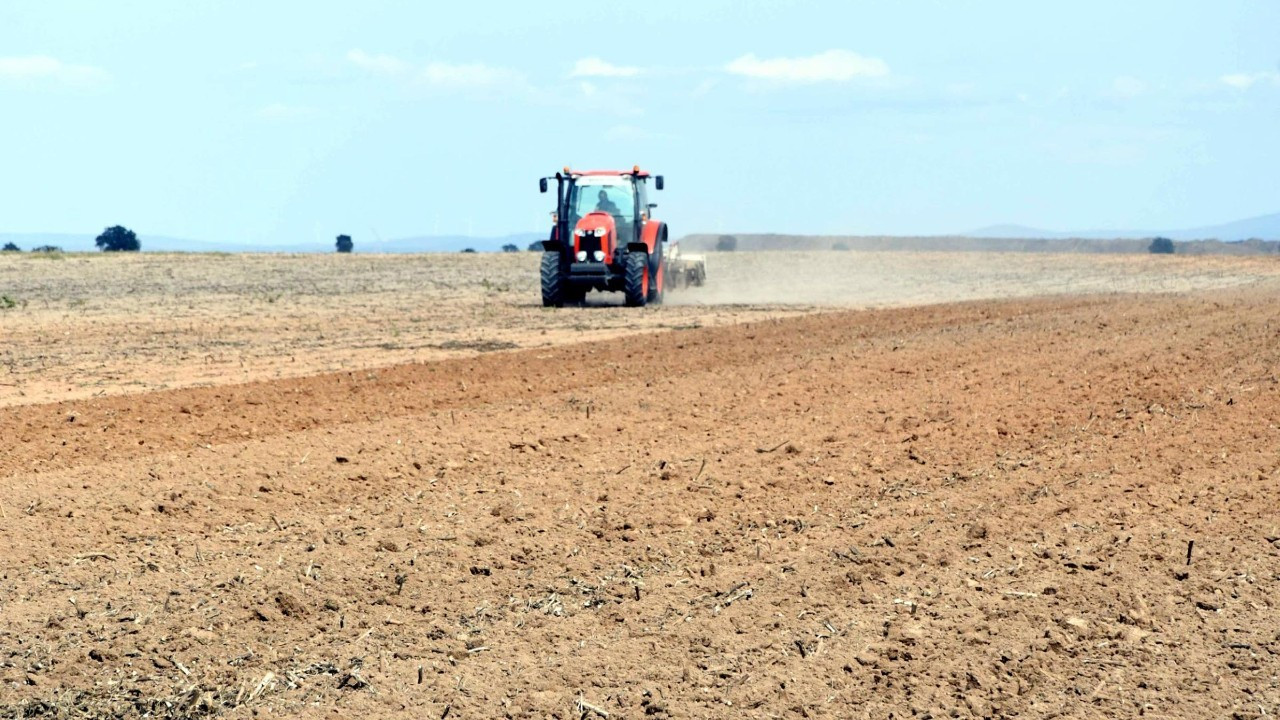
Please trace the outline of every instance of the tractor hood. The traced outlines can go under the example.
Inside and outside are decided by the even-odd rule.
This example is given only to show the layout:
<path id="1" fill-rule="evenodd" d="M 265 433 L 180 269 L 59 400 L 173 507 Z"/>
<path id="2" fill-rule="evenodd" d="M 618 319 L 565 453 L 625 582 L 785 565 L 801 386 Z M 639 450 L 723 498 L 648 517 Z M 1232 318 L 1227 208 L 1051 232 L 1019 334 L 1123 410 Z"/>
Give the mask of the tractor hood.
<path id="1" fill-rule="evenodd" d="M 585 251 L 590 258 L 596 250 L 604 252 L 604 262 L 608 263 L 612 261 L 613 250 L 616 238 L 616 226 L 614 218 L 609 213 L 599 212 L 592 212 L 579 219 L 574 232 L 574 245 L 575 253 Z"/>

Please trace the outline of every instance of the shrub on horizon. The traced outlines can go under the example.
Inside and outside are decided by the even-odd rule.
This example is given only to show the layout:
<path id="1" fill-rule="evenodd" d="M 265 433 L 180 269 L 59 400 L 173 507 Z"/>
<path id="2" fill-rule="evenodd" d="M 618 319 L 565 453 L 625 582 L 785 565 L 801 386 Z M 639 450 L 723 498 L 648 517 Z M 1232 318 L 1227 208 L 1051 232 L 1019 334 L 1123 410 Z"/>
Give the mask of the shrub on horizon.
<path id="1" fill-rule="evenodd" d="M 140 243 L 135 233 L 130 229 L 117 225 L 105 229 L 95 240 L 95 245 L 104 252 L 135 252 L 140 251 Z"/>

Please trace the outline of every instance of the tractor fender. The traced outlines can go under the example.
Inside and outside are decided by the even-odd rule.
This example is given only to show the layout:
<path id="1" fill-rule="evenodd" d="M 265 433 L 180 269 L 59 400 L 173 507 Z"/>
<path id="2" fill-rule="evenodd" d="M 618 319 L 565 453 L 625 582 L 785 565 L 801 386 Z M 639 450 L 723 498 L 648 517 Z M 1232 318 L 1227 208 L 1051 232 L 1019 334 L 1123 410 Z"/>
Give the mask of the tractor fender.
<path id="1" fill-rule="evenodd" d="M 665 248 L 661 245 L 667 241 L 668 231 L 665 223 L 655 220 L 649 220 L 642 228 L 641 240 L 645 249 L 649 254 L 651 272 L 657 277 L 660 273 L 660 266 L 665 255 Z"/>
<path id="2" fill-rule="evenodd" d="M 552 228 L 549 239 L 542 242 L 543 250 L 547 252 L 560 252 L 563 248 L 563 244 L 560 242 L 559 237 L 558 226 Z"/>
<path id="3" fill-rule="evenodd" d="M 642 230 L 641 239 L 647 250 L 651 253 L 658 251 L 658 244 L 667 240 L 667 227 L 665 223 L 656 220 L 652 220 L 645 223 Z"/>

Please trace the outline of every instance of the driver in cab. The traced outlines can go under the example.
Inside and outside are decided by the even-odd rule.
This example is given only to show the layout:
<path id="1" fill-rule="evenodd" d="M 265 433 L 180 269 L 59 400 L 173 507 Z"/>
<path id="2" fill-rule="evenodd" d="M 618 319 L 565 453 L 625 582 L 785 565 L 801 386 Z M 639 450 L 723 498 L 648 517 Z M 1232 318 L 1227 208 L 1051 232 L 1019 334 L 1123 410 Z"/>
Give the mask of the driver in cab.
<path id="1" fill-rule="evenodd" d="M 606 191 L 602 189 L 598 194 L 598 202 L 595 211 L 602 212 L 612 215 L 616 215 L 620 214 L 619 209 L 608 197 Z"/>

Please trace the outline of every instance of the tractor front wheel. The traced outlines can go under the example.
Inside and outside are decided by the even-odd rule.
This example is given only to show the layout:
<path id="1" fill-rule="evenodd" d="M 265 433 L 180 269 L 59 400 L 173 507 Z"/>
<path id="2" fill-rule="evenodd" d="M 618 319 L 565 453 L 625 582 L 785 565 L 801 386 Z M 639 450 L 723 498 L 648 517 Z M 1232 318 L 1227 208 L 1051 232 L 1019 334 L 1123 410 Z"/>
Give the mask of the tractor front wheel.
<path id="1" fill-rule="evenodd" d="M 623 287 L 626 306 L 639 307 L 645 305 L 648 298 L 650 278 L 649 273 L 649 263 L 645 253 L 634 251 L 629 253 L 625 256 L 624 267 L 624 280 Z"/>
<path id="2" fill-rule="evenodd" d="M 544 252 L 541 261 L 541 268 L 540 272 L 542 301 L 544 307 L 562 307 L 566 299 L 567 284 L 559 252 Z"/>

